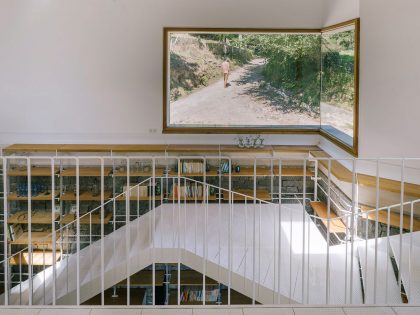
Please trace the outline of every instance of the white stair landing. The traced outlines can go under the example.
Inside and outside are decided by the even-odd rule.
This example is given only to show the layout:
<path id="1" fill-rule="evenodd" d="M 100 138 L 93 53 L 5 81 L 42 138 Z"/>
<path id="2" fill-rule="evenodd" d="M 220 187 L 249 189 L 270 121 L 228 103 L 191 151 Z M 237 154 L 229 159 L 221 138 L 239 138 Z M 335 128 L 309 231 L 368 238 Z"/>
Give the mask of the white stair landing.
<path id="1" fill-rule="evenodd" d="M 128 227 L 123 227 L 104 238 L 105 260 L 105 289 L 125 279 L 128 273 L 133 274 L 154 263 L 180 262 L 227 285 L 231 269 L 231 288 L 264 304 L 280 303 L 296 303 L 325 304 L 327 292 L 326 280 L 327 246 L 325 239 L 300 205 L 282 205 L 281 212 L 280 245 L 278 230 L 279 214 L 277 205 L 270 205 L 236 204 L 231 208 L 226 204 L 196 205 L 192 204 L 180 205 L 166 204 L 131 222 Z M 342 245 L 330 247 L 329 252 L 329 304 L 362 303 L 362 294 L 356 251 L 352 258 L 349 246 Z M 101 292 L 100 240 L 80 251 L 80 299 L 81 303 Z M 56 296 L 58 304 L 76 304 L 77 263 L 76 254 L 57 264 Z M 33 305 L 52 304 L 52 267 L 44 273 L 36 274 L 33 281 Z M 28 281 L 11 289 L 9 303 L 13 305 L 20 304 L 28 304 Z M 352 278 L 353 291 L 350 295 L 350 278 Z M 126 247 L 130 251 L 127 265 Z M 229 239 L 229 229 L 232 233 Z M 155 228 L 153 232 L 153 220 Z"/>

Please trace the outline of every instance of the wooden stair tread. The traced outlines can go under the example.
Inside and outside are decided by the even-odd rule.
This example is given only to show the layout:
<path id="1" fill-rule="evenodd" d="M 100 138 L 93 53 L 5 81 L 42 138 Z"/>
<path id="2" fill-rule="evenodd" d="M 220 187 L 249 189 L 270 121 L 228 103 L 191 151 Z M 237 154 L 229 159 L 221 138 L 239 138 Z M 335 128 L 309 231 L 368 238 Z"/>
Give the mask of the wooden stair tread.
<path id="1" fill-rule="evenodd" d="M 331 174 L 341 181 L 352 183 L 352 172 L 349 170 L 337 160 L 331 160 Z M 380 189 L 383 190 L 396 193 L 401 193 L 401 183 L 400 181 L 383 178 L 380 178 Z M 358 185 L 370 187 L 376 187 L 376 176 L 369 175 L 357 173 L 357 181 Z M 420 185 L 409 183 L 404 183 L 404 193 L 407 195 L 420 198 Z M 323 151 L 315 151 L 310 154 L 316 158 L 328 158 L 331 156 Z M 328 169 L 328 160 L 319 160 L 319 164 L 320 164 L 326 169 Z"/>
<path id="2" fill-rule="evenodd" d="M 328 224 L 328 209 L 326 204 L 322 202 L 318 201 L 316 202 L 310 202 L 310 204 L 313 209 L 315 213 L 320 219 L 327 228 Z M 341 219 L 330 209 L 330 216 L 329 218 L 334 220 L 330 220 L 330 224 L 329 228 L 330 232 L 335 233 L 346 233 L 346 227 Z"/>
<path id="3" fill-rule="evenodd" d="M 400 214 L 396 212 L 390 211 L 389 222 L 390 226 L 400 228 Z M 378 212 L 378 222 L 385 224 L 388 224 L 388 210 L 382 210 Z M 361 212 L 365 212 L 370 211 L 368 214 L 368 219 L 371 220 L 376 221 L 376 212 L 373 208 L 361 206 Z M 409 215 L 403 215 L 403 229 L 410 230 L 411 223 L 411 219 Z M 420 220 L 416 218 L 413 218 L 413 232 L 420 231 Z"/>

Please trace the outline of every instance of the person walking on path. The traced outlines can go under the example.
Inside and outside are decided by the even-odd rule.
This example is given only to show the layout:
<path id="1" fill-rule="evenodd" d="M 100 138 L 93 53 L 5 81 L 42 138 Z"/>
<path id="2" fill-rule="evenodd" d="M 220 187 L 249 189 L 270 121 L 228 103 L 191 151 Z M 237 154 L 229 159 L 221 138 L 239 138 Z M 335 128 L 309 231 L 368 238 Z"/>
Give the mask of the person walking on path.
<path id="1" fill-rule="evenodd" d="M 230 65 L 229 60 L 227 57 L 224 62 L 222 64 L 222 68 L 224 79 L 224 87 L 225 89 L 228 85 L 228 80 L 230 69 Z"/>

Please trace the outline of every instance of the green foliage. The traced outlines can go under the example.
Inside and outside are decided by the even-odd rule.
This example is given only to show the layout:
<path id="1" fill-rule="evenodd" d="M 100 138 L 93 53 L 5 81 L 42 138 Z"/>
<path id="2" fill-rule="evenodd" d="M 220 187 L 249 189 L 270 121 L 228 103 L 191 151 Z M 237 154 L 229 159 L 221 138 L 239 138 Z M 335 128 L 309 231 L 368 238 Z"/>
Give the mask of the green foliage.
<path id="1" fill-rule="evenodd" d="M 354 31 L 346 31 L 344 32 L 337 33 L 330 35 L 323 36 L 322 47 L 322 101 L 328 103 L 347 108 L 352 107 L 354 103 Z"/>
<path id="2" fill-rule="evenodd" d="M 245 40 L 248 47 L 253 47 L 256 54 L 267 59 L 263 73 L 266 80 L 272 86 L 286 90 L 291 97 L 291 101 L 303 107 L 309 106 L 312 112 L 317 112 L 319 107 L 320 95 L 319 86 L 320 74 L 320 36 L 313 34 L 287 34 L 271 35 L 273 34 L 259 35 L 248 35 Z"/>

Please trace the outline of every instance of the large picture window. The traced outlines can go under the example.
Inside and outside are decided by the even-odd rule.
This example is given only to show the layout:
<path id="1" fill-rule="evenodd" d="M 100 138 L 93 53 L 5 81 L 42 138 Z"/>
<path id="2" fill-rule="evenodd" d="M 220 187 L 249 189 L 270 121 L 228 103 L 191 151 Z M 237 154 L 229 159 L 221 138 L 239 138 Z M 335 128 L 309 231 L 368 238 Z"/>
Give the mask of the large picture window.
<path id="1" fill-rule="evenodd" d="M 316 133 L 320 131 L 339 143 L 353 150 L 353 141 L 356 133 L 355 122 L 349 118 L 355 116 L 354 103 L 356 98 L 355 79 L 355 23 L 331 29 L 321 30 L 204 29 L 166 28 L 164 32 L 164 132 L 181 133 L 283 133 Z"/>

